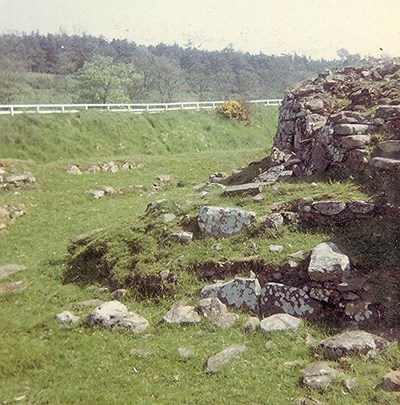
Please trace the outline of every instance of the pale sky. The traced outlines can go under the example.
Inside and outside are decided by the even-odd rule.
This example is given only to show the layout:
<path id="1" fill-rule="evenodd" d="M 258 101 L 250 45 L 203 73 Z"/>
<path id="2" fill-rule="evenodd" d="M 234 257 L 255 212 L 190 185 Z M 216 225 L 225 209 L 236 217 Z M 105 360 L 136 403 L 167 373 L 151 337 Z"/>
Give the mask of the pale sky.
<path id="1" fill-rule="evenodd" d="M 400 56 L 400 0 L 0 0 L 0 33 L 38 31 L 42 34 L 64 31 L 69 34 L 82 34 L 103 35 L 106 39 L 125 38 L 144 45 L 161 43 L 184 45 L 191 41 L 193 45 L 203 49 L 219 50 L 231 44 L 236 50 L 269 54 L 297 53 L 315 58 L 335 58 L 337 49 L 346 48 L 352 53 L 376 56 Z"/>

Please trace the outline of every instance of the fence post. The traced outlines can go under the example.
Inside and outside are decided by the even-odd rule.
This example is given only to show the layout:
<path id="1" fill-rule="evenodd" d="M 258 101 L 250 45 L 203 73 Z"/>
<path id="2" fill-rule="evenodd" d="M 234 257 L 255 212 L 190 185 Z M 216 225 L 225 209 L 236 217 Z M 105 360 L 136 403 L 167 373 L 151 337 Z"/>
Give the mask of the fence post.
<path id="1" fill-rule="evenodd" d="M 36 107 L 36 112 L 39 113 L 40 113 L 40 107 L 38 104 Z"/>
<path id="2" fill-rule="evenodd" d="M 10 112 L 11 116 L 14 116 L 14 108 L 12 105 L 10 108 Z"/>

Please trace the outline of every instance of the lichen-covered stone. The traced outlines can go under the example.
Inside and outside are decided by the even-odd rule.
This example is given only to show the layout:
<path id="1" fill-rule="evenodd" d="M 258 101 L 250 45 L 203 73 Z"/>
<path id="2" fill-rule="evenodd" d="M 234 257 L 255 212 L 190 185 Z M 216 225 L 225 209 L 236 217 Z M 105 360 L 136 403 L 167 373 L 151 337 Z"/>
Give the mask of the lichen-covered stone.
<path id="1" fill-rule="evenodd" d="M 230 306 L 255 313 L 259 313 L 259 298 L 261 291 L 260 285 L 257 279 L 247 278 L 237 278 L 233 280 L 225 283 L 218 283 L 204 287 L 201 291 L 200 296 L 204 298 L 209 297 L 215 297 L 220 299 L 224 303 Z"/>
<path id="2" fill-rule="evenodd" d="M 302 318 L 315 319 L 319 317 L 321 313 L 322 307 L 318 301 L 311 298 L 304 289 L 293 287 L 278 283 L 268 283 L 261 289 L 260 304 L 260 310 L 262 314 L 284 313 L 297 316 Z"/>
<path id="3" fill-rule="evenodd" d="M 205 235 L 217 237 L 231 236 L 231 235 L 241 231 L 250 226 L 255 217 L 255 213 L 235 208 L 228 208 L 212 206 L 205 206 L 200 209 L 198 217 L 198 224 L 200 229 Z"/>
<path id="4" fill-rule="evenodd" d="M 216 373 L 221 366 L 227 363 L 234 357 L 242 353 L 246 350 L 246 346 L 242 345 L 232 345 L 218 353 L 208 358 L 206 363 L 204 369 L 207 374 L 212 374 Z"/>
<path id="5" fill-rule="evenodd" d="M 317 348 L 321 351 L 326 359 L 331 360 L 336 360 L 339 358 L 347 356 L 366 355 L 373 351 L 374 352 L 382 352 L 386 350 L 388 343 L 386 340 L 376 335 L 363 331 L 356 330 L 342 333 L 326 339 L 320 342 Z"/>
<path id="6" fill-rule="evenodd" d="M 342 281 L 343 276 L 349 275 L 350 269 L 350 262 L 348 257 L 340 252 L 337 246 L 332 242 L 324 242 L 319 244 L 312 250 L 309 267 L 308 268 L 308 273 L 312 281 L 313 280 L 322 283 L 328 281 Z"/>
<path id="7" fill-rule="evenodd" d="M 346 205 L 344 202 L 338 201 L 318 201 L 313 203 L 312 204 L 312 208 L 314 208 L 319 214 L 330 216 L 337 215 L 346 209 Z"/>

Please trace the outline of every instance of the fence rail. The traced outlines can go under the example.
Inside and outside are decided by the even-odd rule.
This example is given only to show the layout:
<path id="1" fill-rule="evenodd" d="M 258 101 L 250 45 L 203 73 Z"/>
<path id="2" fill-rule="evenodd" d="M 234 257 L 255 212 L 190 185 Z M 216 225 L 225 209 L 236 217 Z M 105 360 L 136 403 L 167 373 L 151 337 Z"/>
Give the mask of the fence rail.
<path id="1" fill-rule="evenodd" d="M 152 113 L 159 113 L 171 111 L 186 110 L 211 110 L 216 108 L 225 101 L 199 101 L 197 102 L 185 102 L 163 103 L 138 103 L 132 104 L 128 103 L 116 104 L 22 104 L 0 105 L 0 115 L 9 115 L 13 116 L 19 114 L 42 114 L 65 113 L 76 113 L 87 110 L 95 110 L 115 112 L 130 112 L 135 114 Z M 282 99 L 268 99 L 266 100 L 254 100 L 248 101 L 252 104 L 257 104 L 267 106 L 280 106 Z"/>

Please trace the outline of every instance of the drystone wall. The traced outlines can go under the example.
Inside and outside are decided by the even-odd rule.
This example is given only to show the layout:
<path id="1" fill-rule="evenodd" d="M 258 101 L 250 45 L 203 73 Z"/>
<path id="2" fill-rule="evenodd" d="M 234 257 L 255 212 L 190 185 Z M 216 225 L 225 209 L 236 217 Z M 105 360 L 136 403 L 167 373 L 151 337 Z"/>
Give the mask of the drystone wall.
<path id="1" fill-rule="evenodd" d="M 280 111 L 279 125 L 275 139 L 272 157 L 276 165 L 284 165 L 285 169 L 291 169 L 295 175 L 308 175 L 325 171 L 338 166 L 345 166 L 359 171 L 369 167 L 374 169 L 398 172 L 400 168 L 400 65 L 388 64 L 370 67 L 349 67 L 333 72 L 329 71 L 319 74 L 317 78 L 306 81 L 285 95 Z"/>

